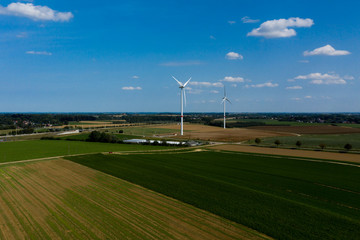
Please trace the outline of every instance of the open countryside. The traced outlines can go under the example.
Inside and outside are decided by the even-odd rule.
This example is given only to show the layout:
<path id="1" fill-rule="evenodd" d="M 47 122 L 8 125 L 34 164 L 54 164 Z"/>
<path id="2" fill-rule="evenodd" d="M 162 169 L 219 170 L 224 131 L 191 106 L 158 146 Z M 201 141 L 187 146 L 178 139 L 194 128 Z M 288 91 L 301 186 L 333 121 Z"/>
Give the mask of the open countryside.
<path id="1" fill-rule="evenodd" d="M 360 240 L 360 30 L 360 1 L 206 0 L 180 1 L 155 0 L 89 1 L 81 0 L 23 1 L 7 0 L 0 3 L 0 240 L 83 240 L 330 240 Z"/>

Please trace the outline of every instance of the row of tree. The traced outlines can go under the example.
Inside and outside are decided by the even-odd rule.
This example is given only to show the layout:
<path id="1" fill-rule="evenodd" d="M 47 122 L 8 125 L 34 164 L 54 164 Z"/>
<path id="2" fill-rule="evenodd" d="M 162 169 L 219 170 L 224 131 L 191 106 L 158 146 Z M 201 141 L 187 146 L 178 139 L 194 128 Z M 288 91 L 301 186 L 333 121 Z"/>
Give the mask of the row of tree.
<path id="1" fill-rule="evenodd" d="M 346 143 L 344 146 L 344 148 L 346 151 L 350 151 L 353 147 L 350 143 Z M 295 144 L 299 149 L 302 145 L 302 142 L 300 141 L 296 141 Z M 274 142 L 274 143 L 277 147 L 281 144 L 280 140 L 276 139 Z M 261 143 L 261 139 L 260 138 L 256 138 L 255 141 L 256 144 L 260 144 Z M 322 143 L 320 145 L 319 143 L 319 147 L 322 149 L 325 149 L 326 147 L 326 145 Z"/>

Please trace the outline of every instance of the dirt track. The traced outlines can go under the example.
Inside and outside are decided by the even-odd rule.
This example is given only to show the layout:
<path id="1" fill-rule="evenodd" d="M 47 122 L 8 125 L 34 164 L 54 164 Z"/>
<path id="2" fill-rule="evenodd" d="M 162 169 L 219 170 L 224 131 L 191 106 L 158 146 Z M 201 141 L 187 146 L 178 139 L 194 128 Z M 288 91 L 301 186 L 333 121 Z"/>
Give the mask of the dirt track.
<path id="1" fill-rule="evenodd" d="M 52 160 L 39 162 L 17 164 L 0 167 L 0 239 L 141 239 L 270 239 L 252 230 L 196 208 L 122 180 L 66 160 Z"/>
<path id="2" fill-rule="evenodd" d="M 247 140 L 251 139 L 260 138 L 280 136 L 291 136 L 294 134 L 286 133 L 280 133 L 269 131 L 260 130 L 243 128 L 237 128 L 225 129 L 218 127 L 209 126 L 197 124 L 185 124 L 184 127 L 185 132 L 183 136 L 177 135 L 176 138 L 191 139 L 196 139 L 208 141 L 219 141 L 238 142 Z M 172 129 L 180 131 L 180 125 L 176 125 L 172 125 L 156 126 L 156 128 L 161 128 Z"/>
<path id="3" fill-rule="evenodd" d="M 213 147 L 209 147 L 209 149 L 214 149 L 232 151 L 244 152 L 253 153 L 267 154 L 276 155 L 289 156 L 309 158 L 313 158 L 331 160 L 345 161 L 349 162 L 360 163 L 360 154 L 333 153 L 329 152 L 319 152 L 313 151 L 299 150 L 272 148 L 257 147 L 242 145 L 237 145 L 218 145 Z"/>

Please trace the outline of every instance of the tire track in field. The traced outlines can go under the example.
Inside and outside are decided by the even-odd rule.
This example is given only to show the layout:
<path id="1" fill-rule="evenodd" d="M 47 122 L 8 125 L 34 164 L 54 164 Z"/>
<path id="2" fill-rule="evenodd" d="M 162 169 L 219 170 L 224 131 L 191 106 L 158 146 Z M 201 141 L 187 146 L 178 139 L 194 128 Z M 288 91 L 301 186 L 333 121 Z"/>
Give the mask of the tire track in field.
<path id="1" fill-rule="evenodd" d="M 4 166 L 0 169 L 0 212 L 5 214 L 0 214 L 0 239 L 26 239 L 30 238 L 43 239 L 173 239 L 271 239 L 261 234 L 243 226 L 170 198 L 125 181 L 69 161 L 52 159 L 51 161 L 28 162 L 24 164 Z"/>

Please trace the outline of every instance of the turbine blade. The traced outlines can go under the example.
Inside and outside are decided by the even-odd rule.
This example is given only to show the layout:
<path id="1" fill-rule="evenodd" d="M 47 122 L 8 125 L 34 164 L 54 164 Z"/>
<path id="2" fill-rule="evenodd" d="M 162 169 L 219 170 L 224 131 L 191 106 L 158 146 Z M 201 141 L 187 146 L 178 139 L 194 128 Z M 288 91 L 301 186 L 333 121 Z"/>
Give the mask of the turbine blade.
<path id="1" fill-rule="evenodd" d="M 227 101 L 231 104 L 233 103 L 228 99 L 226 98 Z"/>
<path id="2" fill-rule="evenodd" d="M 224 85 L 224 96 L 226 99 L 226 89 Z"/>
<path id="3" fill-rule="evenodd" d="M 191 78 L 191 76 L 188 81 L 184 84 L 184 87 L 186 87 L 186 85 L 190 82 Z"/>
<path id="4" fill-rule="evenodd" d="M 181 86 L 183 86 L 183 84 L 179 81 L 173 76 L 172 76 L 177 83 Z"/>

